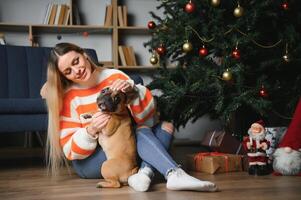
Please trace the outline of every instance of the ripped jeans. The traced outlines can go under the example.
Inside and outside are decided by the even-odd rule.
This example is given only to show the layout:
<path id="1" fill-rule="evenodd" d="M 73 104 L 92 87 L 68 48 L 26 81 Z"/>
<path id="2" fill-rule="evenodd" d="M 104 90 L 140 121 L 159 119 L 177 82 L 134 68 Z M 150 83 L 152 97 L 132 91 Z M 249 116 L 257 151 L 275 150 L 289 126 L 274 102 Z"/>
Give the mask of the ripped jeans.
<path id="1" fill-rule="evenodd" d="M 168 132 L 161 128 L 162 123 L 160 123 L 151 128 L 144 127 L 136 129 L 137 150 L 140 158 L 142 159 L 141 168 L 147 166 L 157 170 L 165 177 L 170 170 L 178 167 L 178 165 L 169 154 L 167 151 L 170 146 L 173 136 L 172 134 Z M 100 170 L 102 164 L 106 159 L 105 154 L 102 149 L 98 146 L 93 154 L 87 158 L 80 160 L 73 160 L 72 163 L 74 169 L 77 174 L 82 178 L 92 179 L 101 178 Z"/>

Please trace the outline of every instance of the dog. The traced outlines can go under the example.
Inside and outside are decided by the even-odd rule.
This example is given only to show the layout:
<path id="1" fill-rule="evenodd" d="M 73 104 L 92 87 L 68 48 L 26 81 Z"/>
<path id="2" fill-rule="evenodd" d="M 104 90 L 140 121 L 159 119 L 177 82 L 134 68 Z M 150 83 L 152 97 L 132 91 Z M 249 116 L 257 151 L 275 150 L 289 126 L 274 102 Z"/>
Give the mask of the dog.
<path id="1" fill-rule="evenodd" d="M 133 133 L 132 124 L 131 118 L 126 106 L 127 102 L 127 94 L 120 92 L 113 92 L 108 87 L 102 90 L 97 98 L 97 104 L 101 111 L 105 113 L 109 113 L 111 116 L 106 126 L 99 135 L 98 141 L 106 155 L 107 159 L 102 165 L 100 170 L 104 180 L 100 181 L 97 185 L 98 188 L 118 188 L 123 185 L 127 185 L 128 177 L 138 172 L 137 157 L 136 142 L 135 137 Z"/>

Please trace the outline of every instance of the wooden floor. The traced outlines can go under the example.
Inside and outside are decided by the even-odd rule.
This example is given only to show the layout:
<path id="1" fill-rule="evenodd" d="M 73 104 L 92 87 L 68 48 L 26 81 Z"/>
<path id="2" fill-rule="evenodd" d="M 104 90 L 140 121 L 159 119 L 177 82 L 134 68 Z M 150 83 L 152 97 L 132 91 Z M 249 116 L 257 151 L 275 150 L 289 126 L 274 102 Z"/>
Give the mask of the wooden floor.
<path id="1" fill-rule="evenodd" d="M 209 180 L 215 182 L 221 191 L 213 193 L 184 191 L 170 191 L 165 188 L 165 181 L 158 179 L 149 192 L 136 192 L 132 189 L 128 187 L 124 187 L 120 189 L 100 189 L 96 188 L 97 179 L 92 180 L 78 178 L 75 174 L 70 175 L 64 174 L 59 177 L 58 180 L 53 180 L 45 175 L 45 170 L 42 165 L 24 165 L 17 163 L 12 167 L 0 166 L 0 200 L 7 200 L 11 199 L 18 200 L 24 200 L 28 199 L 33 200 L 44 200 L 48 199 L 59 200 L 64 199 L 81 200 L 102 200 L 100 199 L 111 200 L 121 199 L 142 200 L 154 199 L 167 200 L 222 200 L 243 200 L 248 199 L 253 200 L 288 200 L 301 199 L 301 177 L 289 177 L 287 176 L 279 177 L 271 175 L 260 177 L 250 176 L 245 172 L 229 173 L 214 175 L 199 173 L 191 173 L 195 176 L 201 179 Z"/>

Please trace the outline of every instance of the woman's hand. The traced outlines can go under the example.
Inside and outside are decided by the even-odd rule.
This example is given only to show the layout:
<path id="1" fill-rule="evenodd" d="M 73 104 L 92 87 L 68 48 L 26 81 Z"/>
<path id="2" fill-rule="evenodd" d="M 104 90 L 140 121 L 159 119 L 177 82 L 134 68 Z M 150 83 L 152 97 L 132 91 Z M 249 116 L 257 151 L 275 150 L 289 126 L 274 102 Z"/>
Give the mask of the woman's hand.
<path id="1" fill-rule="evenodd" d="M 125 93 L 133 91 L 134 87 L 134 82 L 131 80 L 124 80 L 118 79 L 113 82 L 113 83 L 110 87 L 111 90 L 116 91 L 120 91 Z"/>
<path id="2" fill-rule="evenodd" d="M 96 137 L 98 133 L 102 131 L 102 129 L 106 126 L 108 122 L 111 117 L 109 114 L 101 113 L 103 112 L 98 111 L 92 116 L 92 120 L 90 124 L 87 128 L 87 133 L 93 137 Z"/>

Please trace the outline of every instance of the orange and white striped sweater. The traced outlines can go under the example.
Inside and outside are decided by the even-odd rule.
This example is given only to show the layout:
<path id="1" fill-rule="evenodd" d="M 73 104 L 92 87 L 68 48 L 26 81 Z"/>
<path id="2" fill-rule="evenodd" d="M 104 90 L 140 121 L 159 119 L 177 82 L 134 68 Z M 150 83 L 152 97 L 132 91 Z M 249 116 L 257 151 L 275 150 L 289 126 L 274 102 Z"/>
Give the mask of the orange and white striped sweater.
<path id="1" fill-rule="evenodd" d="M 96 103 L 96 99 L 100 91 L 104 88 L 112 84 L 115 80 L 119 79 L 131 81 L 129 77 L 121 71 L 113 69 L 103 69 L 103 70 L 95 72 L 99 74 L 98 79 L 98 84 L 91 88 L 86 88 L 75 85 L 71 87 L 64 93 L 63 104 L 63 108 L 60 114 L 60 143 L 63 149 L 65 156 L 70 160 L 83 159 L 91 155 L 97 147 L 97 138 L 94 138 L 87 133 L 86 128 L 89 124 L 91 120 L 84 119 L 83 115 L 88 113 L 95 112 L 98 108 Z M 153 126 L 155 122 L 155 106 L 154 99 L 150 91 L 145 87 L 141 85 L 135 85 L 138 92 L 138 97 L 131 102 L 128 107 L 133 117 L 137 124 L 144 124 L 149 126 Z"/>

